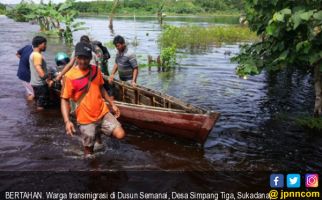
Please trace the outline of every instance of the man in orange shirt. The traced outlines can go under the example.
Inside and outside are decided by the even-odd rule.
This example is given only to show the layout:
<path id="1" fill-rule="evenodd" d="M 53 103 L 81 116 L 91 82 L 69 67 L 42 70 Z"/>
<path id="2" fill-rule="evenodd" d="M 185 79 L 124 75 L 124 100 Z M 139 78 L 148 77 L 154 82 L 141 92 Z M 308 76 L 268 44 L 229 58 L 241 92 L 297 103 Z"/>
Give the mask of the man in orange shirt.
<path id="1" fill-rule="evenodd" d="M 109 96 L 103 86 L 104 82 L 100 69 L 96 66 L 90 64 L 92 53 L 91 45 L 83 42 L 78 42 L 75 48 L 75 56 L 78 64 L 70 70 L 69 70 L 64 79 L 64 83 L 61 95 L 61 109 L 65 124 L 67 134 L 72 136 L 75 131 L 75 127 L 69 118 L 70 109 L 69 100 L 76 102 L 76 109 L 75 111 L 81 134 L 83 141 L 85 155 L 93 153 L 95 139 L 98 138 L 100 133 L 96 133 L 96 129 L 99 128 L 101 132 L 108 136 L 112 135 L 118 139 L 124 138 L 125 134 L 121 125 L 116 118 L 120 116 L 120 111 Z M 108 101 L 115 113 L 115 117 L 111 114 L 104 100 L 104 99 Z"/>

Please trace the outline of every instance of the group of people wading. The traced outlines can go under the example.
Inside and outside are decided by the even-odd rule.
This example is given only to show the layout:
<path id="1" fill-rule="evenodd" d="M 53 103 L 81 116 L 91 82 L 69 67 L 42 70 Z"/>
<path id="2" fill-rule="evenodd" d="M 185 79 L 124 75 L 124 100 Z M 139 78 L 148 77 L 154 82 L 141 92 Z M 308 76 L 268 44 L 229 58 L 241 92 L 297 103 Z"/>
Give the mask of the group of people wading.
<path id="1" fill-rule="evenodd" d="M 48 67 L 42 53 L 46 50 L 47 42 L 46 38 L 39 36 L 34 37 L 32 41 L 32 45 L 28 45 L 18 50 L 16 55 L 20 59 L 17 76 L 22 82 L 26 90 L 28 101 L 35 101 L 38 110 L 46 109 L 50 104 L 50 89 L 56 83 L 62 83 L 61 94 L 61 110 L 65 125 L 66 133 L 72 137 L 76 131 L 76 127 L 70 119 L 70 114 L 74 112 L 83 143 L 85 156 L 93 154 L 95 145 L 101 144 L 101 134 L 121 139 L 125 137 L 124 129 L 117 119 L 121 114 L 119 109 L 114 102 L 112 82 L 117 71 L 118 71 L 120 80 L 127 82 L 135 87 L 138 74 L 138 66 L 135 54 L 130 52 L 122 36 L 116 36 L 113 41 L 117 51 L 114 65 L 110 75 L 108 71 L 108 60 L 110 57 L 108 50 L 98 41 L 90 41 L 89 37 L 84 35 L 76 45 L 70 59 L 66 54 L 62 53 L 57 54 L 55 59 L 57 67 L 56 71 Z M 108 81 L 104 81 L 103 76 L 108 76 Z"/>

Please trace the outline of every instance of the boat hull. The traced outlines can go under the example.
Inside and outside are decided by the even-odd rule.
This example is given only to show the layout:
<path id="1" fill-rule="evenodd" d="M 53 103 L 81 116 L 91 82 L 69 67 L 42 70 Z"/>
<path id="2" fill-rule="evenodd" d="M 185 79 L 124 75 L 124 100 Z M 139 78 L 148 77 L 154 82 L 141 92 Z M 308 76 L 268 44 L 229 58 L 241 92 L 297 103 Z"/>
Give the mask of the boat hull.
<path id="1" fill-rule="evenodd" d="M 143 129 L 146 129 L 174 136 L 188 139 L 196 141 L 202 144 L 205 142 L 214 125 L 218 119 L 220 115 L 219 113 L 213 112 L 205 114 L 196 114 L 186 113 L 169 109 L 156 109 L 155 107 L 140 105 L 129 104 L 115 101 L 121 112 L 120 120 L 134 125 Z"/>

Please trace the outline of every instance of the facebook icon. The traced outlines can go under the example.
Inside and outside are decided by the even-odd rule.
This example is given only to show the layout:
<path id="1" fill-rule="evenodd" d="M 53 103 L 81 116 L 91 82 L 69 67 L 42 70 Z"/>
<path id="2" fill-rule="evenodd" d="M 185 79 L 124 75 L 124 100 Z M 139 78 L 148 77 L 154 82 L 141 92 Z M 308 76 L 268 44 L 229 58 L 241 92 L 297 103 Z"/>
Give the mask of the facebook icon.
<path id="1" fill-rule="evenodd" d="M 270 177 L 270 187 L 273 188 L 283 188 L 284 186 L 284 175 L 282 174 L 271 174 Z"/>

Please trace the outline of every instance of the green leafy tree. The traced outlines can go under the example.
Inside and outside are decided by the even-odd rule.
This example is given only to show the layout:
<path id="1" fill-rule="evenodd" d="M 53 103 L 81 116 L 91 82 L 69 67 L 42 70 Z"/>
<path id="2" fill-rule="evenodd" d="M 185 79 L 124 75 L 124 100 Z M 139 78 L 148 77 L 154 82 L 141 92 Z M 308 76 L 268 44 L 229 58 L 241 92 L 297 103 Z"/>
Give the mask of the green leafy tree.
<path id="1" fill-rule="evenodd" d="M 321 0 L 298 0 L 294 1 L 288 0 L 245 0 L 245 7 L 246 17 L 249 23 L 250 28 L 258 34 L 262 39 L 261 41 L 250 45 L 244 45 L 241 49 L 240 54 L 232 60 L 239 63 L 236 71 L 240 76 L 260 74 L 264 69 L 270 72 L 277 72 L 286 69 L 301 69 L 305 72 L 310 72 L 314 74 L 314 82 L 316 98 L 315 103 L 314 112 L 316 116 L 321 116 L 322 112 L 322 102 L 321 77 L 322 67 L 321 63 L 322 57 L 322 7 Z"/>
<path id="2" fill-rule="evenodd" d="M 199 5 L 207 12 L 211 12 L 218 11 L 227 10 L 228 6 L 226 2 L 222 0 L 194 0 L 195 4 Z"/>
<path id="3" fill-rule="evenodd" d="M 134 13 L 143 15 L 147 13 L 152 14 L 161 12 L 168 12 L 180 14 L 193 14 L 203 12 L 208 12 L 235 11 L 239 11 L 243 6 L 241 0 L 118 0 L 117 9 L 118 14 L 132 14 Z M 95 1 L 91 1 L 85 2 L 77 1 L 75 8 L 82 13 L 101 14 L 111 13 L 115 4 L 115 0 L 113 1 L 97 0 Z"/>
<path id="4" fill-rule="evenodd" d="M 73 40 L 73 32 L 86 29 L 84 26 L 84 22 L 76 22 L 75 20 L 78 15 L 78 11 L 74 10 L 75 0 L 66 0 L 65 2 L 57 5 L 52 3 L 51 1 L 47 4 L 42 3 L 38 4 L 32 3 L 27 3 L 23 2 L 19 4 L 12 10 L 8 14 L 17 21 L 29 21 L 34 20 L 38 23 L 40 27 L 40 31 L 46 34 L 52 34 L 57 35 L 64 38 L 67 44 L 71 44 Z"/>
<path id="5" fill-rule="evenodd" d="M 31 13 L 33 8 L 34 4 L 27 3 L 23 2 L 22 2 L 15 7 L 15 8 L 8 10 L 8 12 L 6 12 L 6 16 L 13 19 L 18 22 L 26 22 L 30 20 L 26 16 Z"/>
<path id="6" fill-rule="evenodd" d="M 78 11 L 74 10 L 75 0 L 66 0 L 64 3 L 59 5 L 57 9 L 57 14 L 55 18 L 54 18 L 57 22 L 61 22 L 65 24 L 65 29 L 61 29 L 59 25 L 57 28 L 64 37 L 66 43 L 71 44 L 73 40 L 73 36 L 72 33 L 76 31 L 83 30 L 87 29 L 87 28 L 82 26 L 86 23 L 82 22 L 75 22 L 76 17 L 78 16 Z"/>
<path id="7" fill-rule="evenodd" d="M 6 6 L 0 3 L 0 15 L 1 15 L 6 13 Z"/>
<path id="8" fill-rule="evenodd" d="M 106 13 L 110 12 L 111 8 L 112 8 L 113 2 L 111 1 L 100 1 L 88 2 L 84 2 L 78 1 L 78 2 L 74 4 L 74 8 L 78 11 L 82 13 Z"/>

